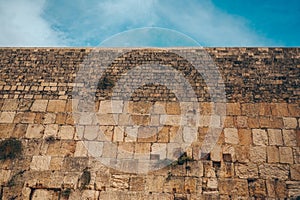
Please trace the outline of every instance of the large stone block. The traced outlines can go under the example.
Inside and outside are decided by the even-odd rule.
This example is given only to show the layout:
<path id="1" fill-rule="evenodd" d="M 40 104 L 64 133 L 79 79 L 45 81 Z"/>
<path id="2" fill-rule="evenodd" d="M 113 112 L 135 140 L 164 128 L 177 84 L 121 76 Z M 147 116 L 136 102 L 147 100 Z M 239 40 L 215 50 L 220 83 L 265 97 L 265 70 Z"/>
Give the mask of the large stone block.
<path id="1" fill-rule="evenodd" d="M 267 149 L 267 162 L 270 163 L 279 163 L 279 151 L 278 147 L 274 146 L 268 146 Z"/>
<path id="2" fill-rule="evenodd" d="M 33 125 L 29 125 L 27 128 L 26 135 L 25 134 L 26 138 L 41 138 L 43 136 L 44 130 L 44 126 L 40 124 L 31 124 Z"/>
<path id="3" fill-rule="evenodd" d="M 267 156 L 266 151 L 266 147 L 262 146 L 257 146 L 255 147 L 250 147 L 250 160 L 255 163 L 259 163 L 266 162 L 266 158 Z"/>
<path id="4" fill-rule="evenodd" d="M 51 157 L 52 156 L 33 156 L 32 161 L 30 167 L 31 170 L 41 171 L 48 170 L 50 165 Z"/>
<path id="5" fill-rule="evenodd" d="M 288 165 L 276 164 L 262 164 L 260 165 L 259 166 L 259 172 L 261 177 L 265 179 L 277 179 L 275 178 L 282 180 L 287 180 L 289 177 L 289 167 Z"/>
<path id="6" fill-rule="evenodd" d="M 39 112 L 45 112 L 48 104 L 48 100 L 35 100 L 32 105 L 30 109 L 32 110 L 30 111 Z"/>
<path id="7" fill-rule="evenodd" d="M 64 139 L 68 140 L 68 139 L 70 140 L 74 138 L 74 131 L 75 131 L 74 127 L 68 125 L 64 126 L 66 125 L 60 127 L 58 132 L 58 136 L 60 139 Z"/>
<path id="8" fill-rule="evenodd" d="M 225 138 L 225 142 L 229 144 L 238 144 L 239 142 L 238 130 L 235 128 L 225 128 L 224 131 Z"/>
<path id="9" fill-rule="evenodd" d="M 1 112 L 0 115 L 0 123 L 13 123 L 16 113 L 14 112 Z"/>
<path id="10" fill-rule="evenodd" d="M 268 145 L 268 136 L 266 131 L 262 129 L 253 129 L 252 132 L 253 139 L 253 143 L 254 145 L 263 146 Z"/>
<path id="11" fill-rule="evenodd" d="M 271 145 L 275 145 L 279 146 L 283 145 L 283 139 L 282 134 L 280 129 L 268 129 L 267 132 L 268 130 L 269 144 Z"/>
<path id="12" fill-rule="evenodd" d="M 65 110 L 66 105 L 66 101 L 64 100 L 49 100 L 47 108 L 48 113 L 49 112 L 64 112 Z"/>
<path id="13" fill-rule="evenodd" d="M 297 120 L 296 118 L 288 117 L 284 117 L 283 120 L 284 124 L 284 128 L 289 129 L 295 129 L 297 126 Z"/>
<path id="14" fill-rule="evenodd" d="M 252 163 L 249 163 L 245 164 L 239 164 L 235 166 L 235 170 L 236 174 L 239 178 L 245 179 L 252 178 L 258 178 L 258 168 L 257 164 Z"/>
<path id="15" fill-rule="evenodd" d="M 293 164 L 295 165 L 291 165 L 290 169 L 291 177 L 292 180 L 300 181 L 300 164 Z"/>
<path id="16" fill-rule="evenodd" d="M 293 164 L 293 155 L 292 148 L 288 147 L 279 147 L 280 163 L 286 163 Z"/>
<path id="17" fill-rule="evenodd" d="M 284 145 L 287 146 L 297 146 L 297 132 L 294 130 L 283 130 L 283 137 Z"/>

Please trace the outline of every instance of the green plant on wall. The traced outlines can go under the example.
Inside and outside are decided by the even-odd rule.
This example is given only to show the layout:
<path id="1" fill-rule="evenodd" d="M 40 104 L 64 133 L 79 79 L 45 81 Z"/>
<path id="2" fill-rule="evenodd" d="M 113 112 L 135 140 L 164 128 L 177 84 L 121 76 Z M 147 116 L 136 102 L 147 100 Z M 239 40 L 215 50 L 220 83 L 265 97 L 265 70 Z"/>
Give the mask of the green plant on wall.
<path id="1" fill-rule="evenodd" d="M 184 165 L 182 164 L 192 161 L 194 161 L 194 159 L 188 156 L 186 152 L 184 152 L 178 159 L 176 163 L 176 164 L 180 165 Z"/>
<path id="2" fill-rule="evenodd" d="M 90 171 L 87 170 L 89 169 L 84 169 L 84 170 L 80 178 L 80 190 L 85 189 L 88 184 L 90 183 L 91 179 L 91 175 Z"/>
<path id="3" fill-rule="evenodd" d="M 69 188 L 65 188 L 67 189 L 62 190 L 61 195 L 62 198 L 68 199 L 71 193 L 71 189 Z"/>
<path id="4" fill-rule="evenodd" d="M 11 159 L 13 159 L 21 155 L 22 151 L 22 145 L 21 141 L 11 138 L 9 139 L 7 139 L 0 142 L 0 160 Z"/>
<path id="5" fill-rule="evenodd" d="M 102 90 L 112 88 L 114 85 L 114 81 L 109 78 L 106 76 L 104 76 L 103 79 L 100 80 L 98 84 L 98 88 L 100 89 L 104 89 Z"/>

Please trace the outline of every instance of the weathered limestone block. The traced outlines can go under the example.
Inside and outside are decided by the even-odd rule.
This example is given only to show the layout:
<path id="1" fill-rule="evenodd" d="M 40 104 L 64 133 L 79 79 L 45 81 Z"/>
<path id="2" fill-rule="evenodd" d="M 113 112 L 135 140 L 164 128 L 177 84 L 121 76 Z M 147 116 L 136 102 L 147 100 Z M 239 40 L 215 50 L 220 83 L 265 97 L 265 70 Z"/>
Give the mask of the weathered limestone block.
<path id="1" fill-rule="evenodd" d="M 146 180 L 146 191 L 151 192 L 153 192 L 162 193 L 164 185 L 165 182 L 167 177 L 163 176 L 157 176 L 151 175 L 147 175 Z"/>
<path id="2" fill-rule="evenodd" d="M 204 170 L 203 167 L 203 163 L 200 161 L 192 161 L 194 162 L 189 162 L 188 165 L 190 168 L 190 172 L 188 173 L 192 176 L 197 177 L 203 177 Z"/>
<path id="3" fill-rule="evenodd" d="M 268 136 L 265 130 L 261 129 L 253 129 L 252 132 L 253 139 L 253 143 L 254 145 L 263 146 L 268 145 Z"/>
<path id="4" fill-rule="evenodd" d="M 27 187 L 24 187 L 22 190 L 22 199 L 30 199 L 31 189 Z"/>
<path id="5" fill-rule="evenodd" d="M 131 115 L 131 119 L 132 119 L 134 125 L 144 126 L 148 126 L 150 123 L 150 119 L 151 121 L 150 115 Z"/>
<path id="6" fill-rule="evenodd" d="M 261 179 L 256 179 L 256 180 L 248 182 L 249 192 L 249 196 L 253 198 L 254 197 L 264 199 L 267 197 L 266 188 L 265 180 Z"/>
<path id="7" fill-rule="evenodd" d="M 52 156 L 33 156 L 32 161 L 30 167 L 31 170 L 35 170 L 40 171 L 48 170 L 50 165 L 51 157 Z"/>
<path id="8" fill-rule="evenodd" d="M 66 123 L 66 121 L 67 113 L 57 113 L 55 121 L 56 124 L 62 125 Z"/>
<path id="9" fill-rule="evenodd" d="M 82 193 L 82 195 L 80 199 L 84 200 L 97 199 L 98 199 L 99 195 L 99 191 L 91 190 L 84 190 Z"/>
<path id="10" fill-rule="evenodd" d="M 3 185 L 8 182 L 11 174 L 11 170 L 4 170 L 0 169 L 0 184 L 2 185 L 3 183 Z"/>
<path id="11" fill-rule="evenodd" d="M 43 118 L 43 122 L 41 123 L 46 124 L 54 124 L 55 123 L 56 115 L 55 113 L 45 113 L 44 117 Z"/>
<path id="12" fill-rule="evenodd" d="M 0 115 L 0 123 L 13 123 L 16 113 L 14 112 L 1 112 Z"/>
<path id="13" fill-rule="evenodd" d="M 75 189 L 77 187 L 79 178 L 81 176 L 81 172 L 67 172 L 64 174 L 63 181 L 63 186 L 66 188 L 71 188 Z"/>
<path id="14" fill-rule="evenodd" d="M 66 101 L 64 100 L 49 100 L 47 108 L 48 113 L 49 112 L 64 112 L 65 110 L 66 105 Z"/>
<path id="15" fill-rule="evenodd" d="M 62 170 L 63 158 L 64 157 L 51 157 L 50 166 L 49 165 L 49 170 Z"/>
<path id="16" fill-rule="evenodd" d="M 236 126 L 239 128 L 247 128 L 248 126 L 247 121 L 248 123 L 248 117 L 246 116 L 237 116 L 236 119 Z"/>
<path id="17" fill-rule="evenodd" d="M 129 180 L 130 180 L 128 175 L 112 175 L 110 181 L 110 185 L 111 183 L 110 187 L 115 190 L 128 190 L 129 188 Z"/>
<path id="18" fill-rule="evenodd" d="M 32 200 L 52 200 L 56 197 L 58 197 L 58 194 L 55 194 L 55 192 L 50 190 L 42 189 L 38 189 L 33 192 Z"/>
<path id="19" fill-rule="evenodd" d="M 187 177 L 185 177 L 185 182 L 184 187 L 185 193 L 189 193 L 187 194 L 194 193 L 201 193 L 202 187 L 201 182 L 202 182 L 201 178 Z"/>
<path id="20" fill-rule="evenodd" d="M 271 108 L 272 106 L 268 103 L 259 103 L 259 115 L 262 116 L 268 116 L 272 115 Z"/>
<path id="21" fill-rule="evenodd" d="M 294 160 L 296 164 L 300 164 L 300 147 L 293 147 L 293 150 Z"/>
<path id="22" fill-rule="evenodd" d="M 98 112 L 103 114 L 116 113 L 122 113 L 123 111 L 124 102 L 122 101 L 115 101 L 117 100 L 108 101 L 104 100 L 106 101 L 101 101 L 100 103 L 99 110 Z"/>
<path id="23" fill-rule="evenodd" d="M 113 142 L 123 142 L 124 140 L 124 130 L 118 127 L 115 127 L 114 129 Z"/>
<path id="24" fill-rule="evenodd" d="M 146 181 L 145 177 L 132 176 L 134 177 L 130 177 L 130 181 L 129 183 L 131 192 L 132 191 L 145 191 L 145 185 Z"/>
<path id="25" fill-rule="evenodd" d="M 279 147 L 280 163 L 286 163 L 293 164 L 293 155 L 292 148 L 288 147 Z"/>
<path id="26" fill-rule="evenodd" d="M 1 109 L 3 111 L 16 111 L 18 108 L 18 99 L 5 99 L 3 105 Z"/>
<path id="27" fill-rule="evenodd" d="M 103 173 L 102 171 L 97 171 L 99 172 L 96 172 L 95 184 L 95 188 L 98 190 L 100 190 L 105 191 L 108 186 L 109 188 L 110 184 L 110 174 Z"/>
<path id="28" fill-rule="evenodd" d="M 236 158 L 238 162 L 243 163 L 248 163 L 250 158 L 250 146 L 246 145 L 248 146 L 244 146 L 240 145 L 241 146 L 237 146 L 236 149 Z"/>
<path id="29" fill-rule="evenodd" d="M 204 162 L 203 163 L 203 167 L 204 177 L 207 178 L 215 178 L 216 176 L 215 167 L 214 169 L 213 165 L 211 161 L 206 161 Z"/>
<path id="30" fill-rule="evenodd" d="M 296 131 L 294 130 L 283 130 L 283 135 L 284 145 L 287 146 L 297 146 L 297 138 Z"/>
<path id="31" fill-rule="evenodd" d="M 88 165 L 88 160 L 90 160 L 86 157 L 65 157 L 63 161 L 63 164 L 62 168 L 66 171 L 73 172 L 81 172 L 85 169 L 86 169 Z"/>
<path id="32" fill-rule="evenodd" d="M 48 104 L 48 100 L 35 100 L 32 105 L 30 109 L 31 111 L 38 112 L 45 112 Z"/>
<path id="33" fill-rule="evenodd" d="M 14 119 L 14 123 L 19 123 L 30 124 L 34 123 L 36 115 L 35 113 L 29 112 L 17 112 L 17 114 L 16 114 Z"/>
<path id="34" fill-rule="evenodd" d="M 230 162 L 222 162 L 221 164 L 221 168 L 220 168 L 218 177 L 223 178 L 227 178 L 234 177 L 234 164 Z"/>
<path id="35" fill-rule="evenodd" d="M 184 183 L 184 177 L 172 177 L 171 175 L 170 179 L 166 180 L 164 183 L 163 187 L 163 191 L 166 193 L 173 193 L 171 192 L 178 193 L 184 193 L 185 184 Z"/>
<path id="36" fill-rule="evenodd" d="M 138 130 L 138 139 L 137 137 L 138 142 L 156 142 L 157 140 L 157 128 L 155 127 L 140 127 Z"/>
<path id="37" fill-rule="evenodd" d="M 287 180 L 289 175 L 289 167 L 288 165 L 276 164 L 263 164 L 259 165 L 259 172 L 261 177 L 267 179 L 277 178 L 281 180 Z"/>
<path id="38" fill-rule="evenodd" d="M 247 178 L 258 178 L 258 166 L 256 164 L 252 163 L 249 163 L 245 164 L 239 164 L 235 166 L 235 171 L 237 176 L 240 178 L 246 179 Z"/>
<path id="39" fill-rule="evenodd" d="M 289 112 L 288 110 L 287 103 L 277 103 L 275 104 L 271 104 L 272 110 L 272 115 L 277 116 L 289 116 Z"/>
<path id="40" fill-rule="evenodd" d="M 220 145 L 216 144 L 213 149 L 210 153 L 210 156 L 212 161 L 219 161 L 219 163 L 222 159 L 222 149 Z"/>
<path id="41" fill-rule="evenodd" d="M 248 117 L 248 122 L 247 120 L 248 128 L 260 128 L 259 119 L 258 117 Z"/>
<path id="42" fill-rule="evenodd" d="M 83 157 L 87 156 L 88 152 L 87 148 L 83 142 L 82 141 L 78 141 L 76 144 L 76 148 L 74 153 L 74 157 Z"/>
<path id="43" fill-rule="evenodd" d="M 235 128 L 225 128 L 224 131 L 225 138 L 225 142 L 229 144 L 238 144 L 239 142 L 238 130 Z"/>
<path id="44" fill-rule="evenodd" d="M 97 121 L 99 124 L 100 125 L 118 125 L 118 121 L 119 119 L 119 125 L 123 125 L 120 122 L 123 121 L 122 115 L 123 117 L 124 115 L 125 114 L 120 114 L 119 117 L 117 115 L 111 114 L 97 114 Z M 91 119 L 92 115 L 87 118 L 87 119 L 82 121 L 82 124 L 89 125 L 91 125 L 93 120 Z"/>
<path id="45" fill-rule="evenodd" d="M 216 178 L 204 178 L 203 180 L 203 184 L 207 186 L 205 187 L 210 190 L 216 190 L 218 187 L 218 179 Z"/>
<path id="46" fill-rule="evenodd" d="M 68 140 L 69 138 L 69 140 L 73 139 L 74 135 L 74 127 L 67 125 L 64 126 L 64 125 L 60 127 L 58 132 L 58 136 L 60 139 L 64 139 Z"/>
<path id="47" fill-rule="evenodd" d="M 250 147 L 250 160 L 255 163 L 267 162 L 266 161 L 267 154 L 266 151 L 266 147 L 262 146 L 257 146 L 253 147 Z"/>
<path id="48" fill-rule="evenodd" d="M 239 197 L 240 198 L 244 197 L 248 197 L 248 187 L 247 180 L 239 179 L 219 179 L 219 190 L 220 194 L 233 195 L 235 195 Z"/>
<path id="49" fill-rule="evenodd" d="M 44 126 L 40 124 L 32 124 L 28 126 L 27 129 L 25 137 L 26 135 L 26 138 L 41 138 L 43 136 L 44 132 Z"/>
<path id="50" fill-rule="evenodd" d="M 58 128 L 59 128 L 57 124 L 49 124 L 45 126 L 44 134 L 44 138 L 46 138 L 50 136 L 55 137 L 56 137 L 58 132 Z"/>
<path id="51" fill-rule="evenodd" d="M 268 129 L 269 144 L 272 145 L 279 145 L 277 146 L 283 145 L 283 139 L 282 134 L 280 129 Z"/>
<path id="52" fill-rule="evenodd" d="M 167 102 L 166 105 L 166 113 L 169 115 L 180 115 L 181 113 L 181 111 L 180 104 L 176 102 Z"/>
<path id="53" fill-rule="evenodd" d="M 287 187 L 285 183 L 285 181 L 274 179 L 267 179 L 266 182 L 267 192 L 269 197 L 274 198 L 283 198 L 287 197 Z"/>
<path id="54" fill-rule="evenodd" d="M 143 200 L 147 199 L 152 200 L 157 200 L 162 199 L 167 200 L 171 200 L 173 199 L 173 195 L 169 194 L 146 194 L 143 192 L 122 191 L 101 191 L 100 193 L 99 200 L 121 200 L 119 199 L 126 200 L 130 200 L 134 199 L 139 200 Z"/>
<path id="55" fill-rule="evenodd" d="M 268 146 L 267 149 L 267 162 L 270 163 L 279 163 L 279 148 L 275 146 Z"/>
<path id="56" fill-rule="evenodd" d="M 291 179 L 293 180 L 300 181 L 300 164 L 293 164 L 295 165 L 291 165 L 290 168 L 291 172 L 290 170 L 291 175 Z"/>
<path id="57" fill-rule="evenodd" d="M 16 126 L 15 126 L 13 131 L 11 135 L 11 137 L 16 138 L 23 138 L 25 136 L 27 129 L 28 125 L 26 124 L 16 124 Z"/>
<path id="58" fill-rule="evenodd" d="M 97 139 L 98 138 L 100 129 L 99 126 L 93 125 L 95 126 L 91 125 L 89 126 L 85 126 L 84 133 L 84 138 L 87 140 L 92 141 Z"/>
<path id="59" fill-rule="evenodd" d="M 289 129 L 295 129 L 297 126 L 297 120 L 296 118 L 288 117 L 283 117 L 284 127 L 284 128 Z"/>
<path id="60" fill-rule="evenodd" d="M 241 107 L 239 103 L 227 103 L 226 106 L 226 111 L 227 115 L 241 115 L 241 110 L 240 106 Z"/>
<path id="61" fill-rule="evenodd" d="M 291 103 L 292 104 L 288 104 L 288 108 L 290 116 L 289 114 L 289 116 L 295 117 L 299 117 L 300 109 L 300 108 L 299 104 L 295 104 Z"/>
<path id="62" fill-rule="evenodd" d="M 157 142 L 160 143 L 168 143 L 169 141 L 169 131 L 170 127 L 166 126 L 165 126 L 161 128 L 157 134 Z"/>
<path id="63" fill-rule="evenodd" d="M 1 138 L 9 138 L 12 134 L 15 127 L 15 125 L 13 124 L 0 124 L 0 134 Z"/>

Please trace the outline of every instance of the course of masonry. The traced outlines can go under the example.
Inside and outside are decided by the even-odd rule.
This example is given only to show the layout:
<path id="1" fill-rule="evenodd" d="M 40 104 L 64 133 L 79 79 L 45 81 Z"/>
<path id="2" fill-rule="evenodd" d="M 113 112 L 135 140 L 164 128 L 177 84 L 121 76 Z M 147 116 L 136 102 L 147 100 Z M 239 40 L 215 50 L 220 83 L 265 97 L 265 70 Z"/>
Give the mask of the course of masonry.
<path id="1" fill-rule="evenodd" d="M 149 49 L 37 48 L 0 48 L 0 199 L 28 199 L 32 200 L 49 199 L 154 199 L 179 200 L 214 199 L 296 199 L 300 197 L 300 53 L 298 48 L 203 48 Z M 194 92 L 192 96 L 175 87 L 171 90 L 174 77 L 171 73 L 161 73 L 150 66 L 164 66 L 180 73 Z M 172 83 L 169 86 L 153 83 L 130 89 L 152 75 L 158 81 L 164 79 Z M 196 65 L 203 65 L 202 71 L 197 70 Z M 204 151 L 202 146 L 210 146 L 209 151 Z M 214 68 L 218 69 L 219 77 L 215 74 Z M 193 113 L 190 119 L 186 113 Z M 178 85 L 185 84 L 179 81 Z"/>

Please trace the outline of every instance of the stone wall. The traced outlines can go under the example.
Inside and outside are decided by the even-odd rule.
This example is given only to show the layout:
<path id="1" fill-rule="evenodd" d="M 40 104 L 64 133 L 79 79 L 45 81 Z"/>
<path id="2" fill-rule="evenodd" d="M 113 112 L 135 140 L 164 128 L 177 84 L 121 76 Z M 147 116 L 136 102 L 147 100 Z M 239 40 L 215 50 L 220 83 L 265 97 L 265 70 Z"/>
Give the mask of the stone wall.
<path id="1" fill-rule="evenodd" d="M 24 48 L 1 48 L 0 53 L 0 159 L 0 199 L 167 199 L 174 200 L 207 199 L 275 199 L 284 198 L 295 199 L 300 196 L 300 100 L 299 96 L 300 58 L 299 48 L 258 48 L 154 49 Z M 189 84 L 194 93 L 182 91 L 179 86 Z M 17 141 L 21 141 L 22 151 L 18 153 L 18 145 Z M 138 85 L 149 78 L 148 85 Z M 173 69 L 160 74 L 164 68 Z M 157 83 L 169 83 L 169 87 Z M 178 72 L 179 79 L 172 71 Z M 5 146 L 6 141 L 10 141 L 9 146 Z"/>

